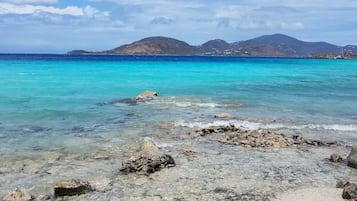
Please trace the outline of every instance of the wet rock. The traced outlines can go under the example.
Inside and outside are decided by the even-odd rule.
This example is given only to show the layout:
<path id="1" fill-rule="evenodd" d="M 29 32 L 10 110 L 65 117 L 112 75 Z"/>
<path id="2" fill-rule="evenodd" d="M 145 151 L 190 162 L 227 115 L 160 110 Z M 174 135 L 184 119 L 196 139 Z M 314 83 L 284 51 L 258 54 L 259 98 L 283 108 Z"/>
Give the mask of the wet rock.
<path id="1" fill-rule="evenodd" d="M 72 180 L 65 180 L 56 182 L 54 186 L 54 190 L 55 196 L 71 196 L 83 194 L 87 193 L 92 191 L 92 188 L 89 182 L 82 180 L 74 179 Z"/>
<path id="2" fill-rule="evenodd" d="M 140 151 L 145 154 L 154 154 L 159 152 L 159 149 L 155 144 L 150 138 L 145 138 L 145 139 L 141 141 L 140 146 Z"/>
<path id="3" fill-rule="evenodd" d="M 142 93 L 137 96 L 136 96 L 135 100 L 138 101 L 143 102 L 153 100 L 157 95 L 158 97 L 158 93 L 156 92 L 150 91 L 146 91 Z"/>
<path id="4" fill-rule="evenodd" d="M 357 200 L 357 185 L 353 183 L 349 183 L 351 184 L 346 185 L 343 190 L 342 197 L 344 199 L 350 199 Z"/>
<path id="5" fill-rule="evenodd" d="M 352 149 L 348 157 L 347 158 L 347 164 L 348 166 L 353 168 L 357 168 L 357 146 L 353 146 L 355 147 L 352 147 Z"/>
<path id="6" fill-rule="evenodd" d="M 206 136 L 210 135 L 219 137 L 218 141 L 225 143 L 243 146 L 256 148 L 257 147 L 268 147 L 281 148 L 296 145 L 326 146 L 338 144 L 335 142 L 326 143 L 321 141 L 304 139 L 303 137 L 299 136 L 287 136 L 283 134 L 268 130 L 264 129 L 252 130 L 248 130 L 242 127 L 237 127 L 233 124 L 224 126 L 211 126 L 207 128 L 203 128 L 195 131 L 195 133 L 191 136 Z"/>
<path id="7" fill-rule="evenodd" d="M 222 114 L 218 114 L 214 115 L 214 118 L 225 119 L 232 119 L 235 117 L 233 115 L 226 113 L 220 113 Z"/>
<path id="8" fill-rule="evenodd" d="M 30 201 L 34 200 L 34 197 L 29 194 L 29 193 L 18 188 L 15 188 L 2 198 L 2 201 Z"/>
<path id="9" fill-rule="evenodd" d="M 350 184 L 350 182 L 346 179 L 340 179 L 342 180 L 338 180 L 336 186 L 336 188 L 343 188 Z"/>
<path id="10" fill-rule="evenodd" d="M 134 173 L 148 175 L 164 168 L 174 167 L 175 166 L 175 162 L 173 158 L 169 155 L 165 154 L 166 155 L 154 155 L 150 156 L 146 155 L 142 155 L 137 157 L 133 157 L 131 158 L 127 161 L 122 163 L 122 167 L 121 167 L 120 171 L 126 173 L 126 174 L 130 173 Z"/>
<path id="11" fill-rule="evenodd" d="M 338 154 L 331 154 L 329 160 L 330 161 L 336 163 L 341 162 L 343 160 L 341 156 Z"/>
<path id="12" fill-rule="evenodd" d="M 184 149 L 182 153 L 187 156 L 194 156 L 198 155 L 198 152 L 188 149 L 185 149 L 185 151 Z"/>

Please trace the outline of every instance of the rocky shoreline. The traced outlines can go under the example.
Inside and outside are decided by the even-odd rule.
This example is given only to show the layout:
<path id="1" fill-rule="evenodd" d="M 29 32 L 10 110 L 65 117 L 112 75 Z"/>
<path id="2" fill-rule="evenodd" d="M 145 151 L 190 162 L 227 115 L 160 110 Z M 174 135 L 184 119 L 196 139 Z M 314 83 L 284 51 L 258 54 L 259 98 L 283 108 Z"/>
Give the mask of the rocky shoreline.
<path id="1" fill-rule="evenodd" d="M 357 176 L 354 169 L 357 165 L 357 147 L 352 148 L 346 143 L 331 141 L 316 140 L 297 135 L 285 134 L 272 129 L 248 129 L 234 124 L 210 126 L 202 128 L 189 128 L 175 125 L 170 121 L 164 125 L 156 125 L 161 132 L 147 137 L 136 139 L 136 143 L 126 144 L 112 144 L 99 150 L 93 150 L 89 149 L 82 153 L 58 154 L 39 160 L 27 159 L 7 162 L 7 166 L 0 165 L 1 189 L 8 189 L 8 192 L 0 192 L 0 198 L 5 201 L 60 200 L 166 200 L 184 201 L 197 200 L 215 200 L 272 201 L 279 200 L 282 193 L 304 187 L 310 187 L 314 189 L 323 186 L 333 189 L 336 182 L 338 188 L 344 188 L 338 198 L 357 200 L 357 190 L 356 186 Z M 145 103 L 156 98 L 157 93 L 148 91 L 131 100 L 129 104 Z M 231 119 L 235 116 L 228 114 L 215 114 L 214 118 Z M 7 178 L 19 178 L 19 182 L 6 182 Z M 39 132 L 43 130 L 36 126 L 28 132 Z M 304 190 L 303 193 L 313 193 Z"/>

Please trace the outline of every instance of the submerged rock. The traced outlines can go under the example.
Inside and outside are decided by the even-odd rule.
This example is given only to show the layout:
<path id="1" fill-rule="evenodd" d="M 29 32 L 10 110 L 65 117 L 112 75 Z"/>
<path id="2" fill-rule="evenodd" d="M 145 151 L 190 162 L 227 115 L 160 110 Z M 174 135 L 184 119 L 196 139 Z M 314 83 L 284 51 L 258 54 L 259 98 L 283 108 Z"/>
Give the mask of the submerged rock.
<path id="1" fill-rule="evenodd" d="M 87 181 L 75 179 L 71 180 L 65 180 L 56 182 L 54 186 L 54 190 L 55 196 L 71 196 L 83 194 L 87 193 L 92 191 L 92 188 L 89 182 Z"/>
<path id="2" fill-rule="evenodd" d="M 46 131 L 50 130 L 49 128 L 45 128 L 40 126 L 34 125 L 28 128 L 25 128 L 24 131 L 29 132 L 35 133 L 38 132 Z"/>
<path id="3" fill-rule="evenodd" d="M 330 159 L 329 157 L 329 161 L 336 163 L 341 162 L 343 160 L 341 156 L 338 154 L 331 154 Z"/>
<path id="4" fill-rule="evenodd" d="M 122 103 L 132 106 L 138 105 L 137 104 L 137 100 L 136 100 L 133 98 L 125 98 L 123 99 L 111 101 L 110 100 L 109 104 L 113 104 Z"/>
<path id="5" fill-rule="evenodd" d="M 231 119 L 236 118 L 232 115 L 227 113 L 220 113 L 222 114 L 218 114 L 214 115 L 214 118 L 225 119 Z"/>
<path id="6" fill-rule="evenodd" d="M 157 95 L 158 97 L 158 93 L 157 92 L 149 91 L 144 91 L 144 92 L 140 94 L 137 96 L 136 96 L 135 100 L 138 101 L 139 101 L 143 102 L 153 100 Z"/>
<path id="7" fill-rule="evenodd" d="M 15 188 L 2 198 L 2 201 L 31 201 L 35 199 L 29 194 L 29 193 L 18 188 Z"/>
<path id="8" fill-rule="evenodd" d="M 127 174 L 130 173 L 134 173 L 148 175 L 164 168 L 174 167 L 175 166 L 175 162 L 173 158 L 169 155 L 165 154 L 163 155 L 151 155 L 153 156 L 142 155 L 137 157 L 133 157 L 128 160 L 129 161 L 123 162 L 121 169 L 119 170 Z"/>
<path id="9" fill-rule="evenodd" d="M 355 147 L 352 147 L 352 149 L 348 157 L 347 158 L 347 164 L 348 166 L 353 168 L 357 168 L 357 146 L 353 146 Z"/>
<path id="10" fill-rule="evenodd" d="M 343 190 L 342 197 L 344 199 L 348 199 L 357 200 L 357 185 L 353 183 L 349 183 L 351 184 L 346 185 Z"/>

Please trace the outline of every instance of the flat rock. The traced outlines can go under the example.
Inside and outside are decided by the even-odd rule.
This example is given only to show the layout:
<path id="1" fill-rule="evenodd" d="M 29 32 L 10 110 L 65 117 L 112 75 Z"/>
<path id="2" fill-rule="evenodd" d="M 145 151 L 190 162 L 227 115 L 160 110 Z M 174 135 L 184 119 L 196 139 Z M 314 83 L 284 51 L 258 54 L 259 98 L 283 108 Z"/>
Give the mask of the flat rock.
<path id="1" fill-rule="evenodd" d="M 347 158 L 347 164 L 348 166 L 353 168 L 357 168 L 357 146 L 353 146 L 355 147 L 352 147 L 352 149 L 348 157 Z"/>
<path id="2" fill-rule="evenodd" d="M 74 179 L 70 180 L 65 180 L 59 181 L 55 183 L 54 188 L 55 196 L 71 196 L 83 194 L 87 193 L 92 191 L 92 188 L 89 182 L 82 180 L 77 179 Z"/>
<path id="3" fill-rule="evenodd" d="M 136 96 L 135 100 L 138 101 L 149 101 L 154 99 L 154 98 L 158 96 L 158 93 L 157 92 L 149 91 L 144 91 L 144 92 L 140 94 L 137 96 Z"/>
<path id="4" fill-rule="evenodd" d="M 29 201 L 33 200 L 33 198 L 29 193 L 18 188 L 15 188 L 2 198 L 2 201 Z"/>

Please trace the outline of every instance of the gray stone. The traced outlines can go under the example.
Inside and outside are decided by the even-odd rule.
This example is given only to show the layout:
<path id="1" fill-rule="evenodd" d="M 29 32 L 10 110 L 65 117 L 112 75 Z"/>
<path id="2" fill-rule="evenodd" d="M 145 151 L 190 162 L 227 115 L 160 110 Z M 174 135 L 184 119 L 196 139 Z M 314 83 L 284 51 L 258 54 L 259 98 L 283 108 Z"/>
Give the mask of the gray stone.
<path id="1" fill-rule="evenodd" d="M 356 200 L 357 198 L 357 185 L 353 183 L 346 185 L 343 190 L 342 197 L 344 199 L 351 199 Z"/>
<path id="2" fill-rule="evenodd" d="M 357 168 L 357 146 L 354 146 L 351 151 L 351 152 L 347 158 L 347 164 L 348 166 L 353 168 Z"/>
<path id="3" fill-rule="evenodd" d="M 143 139 L 140 143 L 140 151 L 144 154 L 154 154 L 159 152 L 159 149 L 155 144 L 150 138 L 147 138 Z"/>
<path id="4" fill-rule="evenodd" d="M 71 196 L 83 194 L 87 193 L 92 191 L 92 188 L 89 182 L 87 181 L 86 181 L 75 179 L 71 180 L 64 180 L 56 182 L 54 186 L 54 190 L 55 196 Z"/>
<path id="5" fill-rule="evenodd" d="M 341 156 L 338 154 L 331 154 L 329 160 L 330 161 L 336 163 L 341 162 L 343 160 Z"/>
<path id="6" fill-rule="evenodd" d="M 351 183 L 349 181 L 345 179 L 342 179 L 337 181 L 336 188 L 343 188 Z"/>
<path id="7" fill-rule="evenodd" d="M 2 201 L 29 201 L 33 200 L 33 198 L 29 193 L 18 188 L 15 188 L 2 198 Z"/>

